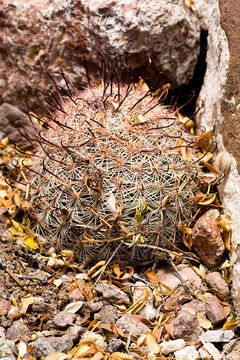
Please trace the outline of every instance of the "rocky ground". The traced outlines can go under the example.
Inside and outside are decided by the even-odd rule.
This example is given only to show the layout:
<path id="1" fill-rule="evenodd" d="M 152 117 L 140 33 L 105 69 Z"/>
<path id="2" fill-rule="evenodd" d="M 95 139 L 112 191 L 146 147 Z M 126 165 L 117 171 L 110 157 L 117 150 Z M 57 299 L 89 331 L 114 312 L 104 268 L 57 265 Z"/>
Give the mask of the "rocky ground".
<path id="1" fill-rule="evenodd" d="M 74 262 L 74 257 L 72 251 L 66 251 L 56 255 L 53 250 L 43 256 L 32 251 L 22 251 L 2 224 L 1 231 L 0 309 L 1 320 L 0 334 L 0 358 L 5 360 L 12 359 L 48 359 L 166 359 L 233 359 L 237 353 L 240 345 L 238 330 L 239 322 L 233 320 L 229 285 L 226 280 L 231 279 L 227 259 L 222 265 L 211 271 L 204 265 L 191 258 L 191 253 L 172 254 L 167 256 L 161 255 L 156 263 L 139 267 L 116 261 L 109 262 L 101 261 L 94 265 L 85 267 Z M 194 231 L 206 220 L 206 214 L 198 222 Z M 217 249 L 211 258 L 211 262 L 218 261 Z M 213 219 L 204 224 L 209 227 L 216 225 Z"/>

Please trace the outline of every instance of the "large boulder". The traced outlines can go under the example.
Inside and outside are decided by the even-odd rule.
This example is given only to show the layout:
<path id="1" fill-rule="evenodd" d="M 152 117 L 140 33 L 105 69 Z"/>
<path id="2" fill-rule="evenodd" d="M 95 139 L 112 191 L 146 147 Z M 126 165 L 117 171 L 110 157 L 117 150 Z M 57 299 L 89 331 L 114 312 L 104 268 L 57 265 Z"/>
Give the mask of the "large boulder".
<path id="1" fill-rule="evenodd" d="M 22 110 L 26 109 L 25 100 L 36 100 L 32 90 L 37 87 L 45 89 L 53 85 L 46 73 L 51 72 L 57 72 L 63 69 L 66 75 L 77 88 L 82 83 L 86 82 L 86 71 L 81 58 L 86 57 L 89 72 L 96 81 L 102 67 L 99 57 L 103 57 L 106 63 L 110 64 L 114 69 L 116 60 L 120 63 L 128 57 L 128 66 L 129 79 L 133 74 L 151 78 L 157 82 L 174 81 L 177 86 L 188 82 L 191 78 L 198 58 L 200 29 L 199 21 L 191 12 L 185 9 L 182 0 L 141 0 L 137 1 L 127 0 L 87 0 L 77 1 L 65 0 L 61 1 L 11 0 L 7 1 L 0 0 L 0 6 L 1 10 L 0 23 L 1 30 L 0 35 L 0 102 L 6 102 L 19 106 Z"/>

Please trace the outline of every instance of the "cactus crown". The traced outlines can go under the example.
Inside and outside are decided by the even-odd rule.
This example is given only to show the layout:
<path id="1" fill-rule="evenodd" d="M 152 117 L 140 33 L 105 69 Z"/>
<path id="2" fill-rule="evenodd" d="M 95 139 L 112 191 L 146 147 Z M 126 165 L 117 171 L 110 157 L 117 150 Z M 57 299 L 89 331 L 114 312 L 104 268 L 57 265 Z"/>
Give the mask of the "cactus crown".
<path id="1" fill-rule="evenodd" d="M 82 262 L 95 257 L 106 257 L 117 248 L 119 257 L 128 256 L 135 261 L 153 258 L 153 250 L 136 246 L 142 243 L 171 248 L 172 244 L 178 244 L 181 240 L 181 227 L 191 219 L 193 207 L 191 197 L 196 193 L 199 184 L 198 165 L 193 137 L 177 119 L 176 113 L 161 105 L 161 98 L 165 92 L 153 94 L 142 84 L 134 85 L 113 84 L 107 86 L 92 86 L 78 93 L 76 98 L 69 94 L 70 99 L 65 99 L 59 102 L 55 96 L 55 105 L 58 109 L 57 113 L 49 113 L 46 118 L 38 117 L 43 126 L 38 135 L 28 136 L 36 150 L 35 165 L 28 170 L 31 177 L 30 198 L 35 233 L 44 236 L 49 244 L 59 249 L 75 247 L 75 254 Z M 185 150 L 186 157 L 182 157 L 179 150 Z"/>

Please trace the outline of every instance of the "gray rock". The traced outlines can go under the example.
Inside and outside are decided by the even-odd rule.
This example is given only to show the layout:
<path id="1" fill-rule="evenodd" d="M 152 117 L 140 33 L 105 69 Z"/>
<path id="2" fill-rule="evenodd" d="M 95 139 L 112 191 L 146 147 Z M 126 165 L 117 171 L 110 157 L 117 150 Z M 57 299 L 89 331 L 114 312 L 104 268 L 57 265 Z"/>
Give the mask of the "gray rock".
<path id="1" fill-rule="evenodd" d="M 101 321 L 101 323 L 105 324 L 108 323 L 115 323 L 118 319 L 118 311 L 115 306 L 110 305 L 106 305 L 108 306 L 103 307 L 98 314 L 95 315 L 95 317 Z"/>
<path id="2" fill-rule="evenodd" d="M 40 359 L 45 357 L 51 353 L 54 352 L 66 352 L 73 348 L 73 341 L 70 336 L 66 335 L 65 335 L 61 337 L 49 337 L 47 338 L 43 337 L 39 337 L 35 342 L 36 355 L 37 359 Z"/>
<path id="3" fill-rule="evenodd" d="M 139 321 L 135 319 L 133 315 L 129 313 L 126 313 L 117 321 L 116 326 L 125 334 L 123 335 L 129 336 L 130 333 L 133 337 L 137 338 L 151 330 L 145 325 Z"/>
<path id="4" fill-rule="evenodd" d="M 125 304 L 129 305 L 130 304 L 130 300 L 126 293 L 114 286 L 105 284 L 101 283 L 103 284 L 97 284 L 95 288 L 96 291 L 102 294 L 102 298 L 114 304 Z"/>
<path id="5" fill-rule="evenodd" d="M 233 331 L 231 330 L 209 330 L 204 333 L 205 334 L 200 335 L 200 337 L 203 341 L 204 342 L 225 342 L 229 342 L 234 336 L 235 335 Z"/>
<path id="6" fill-rule="evenodd" d="M 30 334 L 28 327 L 23 320 L 24 319 L 21 319 L 16 321 L 7 329 L 6 333 L 6 337 L 7 339 L 15 341 L 22 340 L 25 342 L 27 342 L 27 340 Z"/>
<path id="7" fill-rule="evenodd" d="M 74 322 L 76 318 L 76 314 L 68 312 L 66 312 L 62 311 L 55 315 L 53 321 L 56 326 L 60 328 L 65 328 L 74 323 Z"/>
<path id="8" fill-rule="evenodd" d="M 5 332 L 4 328 L 0 327 L 0 359 L 3 360 L 15 360 L 16 358 L 13 353 L 14 350 L 17 350 L 15 346 L 15 342 L 11 340 L 7 340 L 5 336 Z"/>
<path id="9" fill-rule="evenodd" d="M 125 348 L 126 343 L 120 339 L 111 339 L 109 342 L 108 347 L 108 351 L 111 353 L 122 350 Z"/>

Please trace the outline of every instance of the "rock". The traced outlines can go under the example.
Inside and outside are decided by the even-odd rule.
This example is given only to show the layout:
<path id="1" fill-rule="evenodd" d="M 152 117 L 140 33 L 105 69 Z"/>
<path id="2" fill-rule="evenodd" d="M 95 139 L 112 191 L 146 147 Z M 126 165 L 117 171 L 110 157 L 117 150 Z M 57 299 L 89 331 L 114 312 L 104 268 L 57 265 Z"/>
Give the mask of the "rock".
<path id="1" fill-rule="evenodd" d="M 15 6 L 15 0 L 10 0 L 1 4 L 2 15 L 1 20 L 1 46 L 3 55 L 0 65 L 2 70 L 0 78 L 0 91 L 2 100 L 25 106 L 25 99 L 36 100 L 32 91 L 40 84 L 43 89 L 49 88 L 50 78 L 43 73 L 50 72 L 55 73 L 62 68 L 75 87 L 79 87 L 79 79 L 86 78 L 82 59 L 83 55 L 87 59 L 89 72 L 96 78 L 100 71 L 99 60 L 95 57 L 99 51 L 109 64 L 115 65 L 115 57 L 124 59 L 128 56 L 128 71 L 122 71 L 125 78 L 130 71 L 129 78 L 134 73 L 140 74 L 145 77 L 150 77 L 158 83 L 168 79 L 179 85 L 186 83 L 191 79 L 198 58 L 199 50 L 200 27 L 198 19 L 184 8 L 182 1 L 158 0 L 141 0 L 137 2 L 101 1 L 88 0 L 73 2 L 66 0 L 52 4 L 51 1 L 39 2 L 32 0 L 26 2 L 19 0 Z"/>
<path id="2" fill-rule="evenodd" d="M 5 316 L 8 312 L 10 309 L 11 305 L 10 301 L 8 301 L 4 299 L 0 299 L 0 316 Z"/>
<path id="3" fill-rule="evenodd" d="M 208 358 L 209 356 L 210 355 L 214 360 L 222 360 L 222 356 L 218 349 L 211 343 L 205 343 L 202 349 L 208 353 L 208 355 L 209 353 Z"/>
<path id="4" fill-rule="evenodd" d="M 168 295 L 168 291 L 161 283 L 161 282 L 173 289 L 181 283 L 174 270 L 171 266 L 163 266 L 158 270 L 157 275 L 159 280 L 160 288 L 161 293 Z M 201 279 L 191 267 L 185 264 L 176 265 L 178 270 L 184 279 L 184 280 L 188 280 L 187 283 L 189 287 L 193 293 L 197 290 L 203 290 L 204 288 L 203 284 Z M 191 300 L 192 296 L 184 286 L 181 286 L 174 291 L 179 297 L 180 303 L 184 301 Z"/>
<path id="5" fill-rule="evenodd" d="M 125 336 L 129 336 L 130 333 L 133 337 L 137 338 L 151 330 L 145 325 L 139 321 L 135 319 L 133 315 L 129 313 L 127 313 L 123 315 L 116 323 L 117 328 L 121 330 L 124 334 Z"/>
<path id="6" fill-rule="evenodd" d="M 206 314 L 208 318 L 212 323 L 215 326 L 220 324 L 224 321 L 226 321 L 227 317 L 224 311 L 224 309 L 216 297 L 211 297 L 206 300 L 205 305 L 206 310 Z"/>
<path id="7" fill-rule="evenodd" d="M 229 295 L 229 288 L 227 283 L 223 278 L 219 272 L 209 272 L 206 276 L 206 282 L 210 289 L 219 299 L 223 301 L 227 299 Z"/>
<path id="8" fill-rule="evenodd" d="M 224 360 L 229 360 L 238 359 L 240 352 L 240 338 L 235 339 L 229 341 L 229 342 L 223 345 L 223 355 Z"/>
<path id="9" fill-rule="evenodd" d="M 36 359 L 41 359 L 54 352 L 66 352 L 73 348 L 73 341 L 70 336 L 66 335 L 65 335 L 61 337 L 47 337 L 49 338 L 39 337 L 35 342 Z"/>
<path id="10" fill-rule="evenodd" d="M 190 312 L 191 314 L 196 315 L 198 313 L 205 317 L 206 316 L 205 303 L 205 302 L 195 299 L 193 299 L 193 300 L 185 304 L 181 307 L 182 310 L 186 310 Z"/>
<path id="11" fill-rule="evenodd" d="M 31 124 L 28 118 L 28 116 L 15 106 L 12 105 L 7 103 L 3 103 L 0 107 L 0 138 L 4 137 L 8 137 L 11 141 L 16 143 L 19 144 L 26 144 L 27 142 L 19 131 L 19 130 L 22 126 L 26 126 L 29 128 L 34 129 L 34 128 Z M 21 132 L 24 133 L 24 131 Z"/>
<path id="12" fill-rule="evenodd" d="M 196 346 L 190 345 L 192 346 L 188 346 L 182 349 L 177 351 L 174 353 L 175 357 L 176 360 L 197 360 L 199 358 L 199 354 L 195 347 Z"/>
<path id="13" fill-rule="evenodd" d="M 82 341 L 84 339 L 94 339 L 94 341 L 97 347 L 102 350 L 105 351 L 107 350 L 107 345 L 105 341 L 104 340 L 103 336 L 94 332 L 88 331 L 84 332 L 84 333 L 82 337 Z"/>
<path id="14" fill-rule="evenodd" d="M 204 349 L 204 347 L 202 347 L 198 349 L 200 359 L 208 360 L 210 356 L 209 352 Z"/>
<path id="15" fill-rule="evenodd" d="M 15 342 L 11 340 L 7 340 L 5 336 L 5 331 L 3 327 L 0 327 L 0 359 L 3 360 L 15 360 L 16 358 L 13 352 L 13 351 L 17 351 L 17 349 L 15 346 Z"/>
<path id="16" fill-rule="evenodd" d="M 225 248 L 221 234 L 220 230 L 217 224 L 220 218 L 220 212 L 216 209 L 210 209 L 203 215 L 199 218 L 193 228 L 192 236 L 193 240 L 193 249 L 198 256 L 200 257 L 201 261 L 211 269 L 215 268 L 223 262 L 224 258 Z"/>
<path id="17" fill-rule="evenodd" d="M 45 301 L 41 298 L 35 298 L 35 300 L 33 304 L 32 305 L 32 311 L 35 312 L 45 314 L 53 313 L 56 309 L 56 307 L 52 304 L 44 302 Z"/>
<path id="18" fill-rule="evenodd" d="M 76 314 L 68 312 L 66 312 L 62 311 L 55 315 L 53 321 L 56 326 L 60 328 L 65 328 L 74 323 L 74 322 L 76 318 Z"/>
<path id="19" fill-rule="evenodd" d="M 97 284 L 95 288 L 96 291 L 102 294 L 102 298 L 114 304 L 125 304 L 129 305 L 130 303 L 129 297 L 121 290 L 111 285 L 103 284 Z"/>
<path id="20" fill-rule="evenodd" d="M 65 335 L 67 335 L 75 342 L 77 342 L 78 341 L 80 336 L 83 332 L 84 331 L 83 327 L 77 325 L 73 325 L 71 326 L 66 330 Z"/>
<path id="21" fill-rule="evenodd" d="M 209 330 L 200 336 L 204 343 L 205 342 L 220 342 L 224 343 L 225 342 L 229 342 L 234 336 L 235 335 L 233 331 L 231 330 Z"/>
<path id="22" fill-rule="evenodd" d="M 86 298 L 85 297 L 82 293 L 80 289 L 77 288 L 75 289 L 68 295 L 70 300 L 70 301 L 74 302 L 78 301 L 82 301 Z"/>
<path id="23" fill-rule="evenodd" d="M 27 343 L 27 340 L 30 334 L 29 335 L 29 331 L 28 327 L 23 320 L 24 319 L 21 319 L 14 322 L 13 323 L 7 330 L 6 333 L 6 337 L 7 339 L 15 341 L 22 340 L 22 341 Z"/>
<path id="24" fill-rule="evenodd" d="M 165 301 L 162 309 L 165 311 L 175 311 L 175 312 L 179 310 L 180 308 L 179 297 L 177 296 L 174 296 L 167 298 L 166 301 Z"/>
<path id="25" fill-rule="evenodd" d="M 117 321 L 118 317 L 118 311 L 115 306 L 110 305 L 106 305 L 108 306 L 103 307 L 98 314 L 95 315 L 96 318 L 101 321 L 101 323 L 105 324 L 108 323 L 114 323 Z"/>
<path id="26" fill-rule="evenodd" d="M 186 343 L 185 342 L 183 339 L 176 339 L 178 340 L 166 341 L 168 342 L 163 342 L 159 345 L 161 345 L 161 351 L 164 355 L 168 355 L 170 353 L 181 349 L 184 348 Z"/>
<path id="27" fill-rule="evenodd" d="M 88 312 L 94 313 L 97 312 L 109 304 L 108 302 L 104 300 L 105 301 L 100 301 L 94 302 L 92 301 L 84 302 L 82 308 L 81 307 L 80 312 L 84 315 Z"/>
<path id="28" fill-rule="evenodd" d="M 8 312 L 8 318 L 12 319 L 13 320 L 19 319 L 23 314 L 20 310 L 18 306 L 11 306 L 10 310 Z"/>
<path id="29" fill-rule="evenodd" d="M 198 340 L 198 335 L 202 333 L 202 330 L 198 324 L 197 317 L 188 311 L 184 310 L 180 310 L 174 318 L 170 324 L 172 325 L 174 338 L 179 339 L 183 339 L 187 341 L 194 341 Z"/>
<path id="30" fill-rule="evenodd" d="M 126 343 L 120 339 L 112 339 L 109 341 L 108 348 L 108 352 L 111 353 L 118 351 L 124 350 L 125 348 Z"/>

